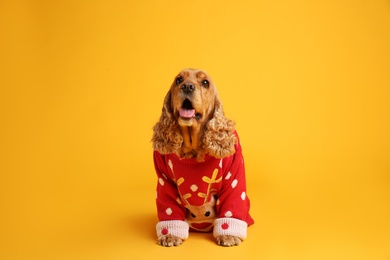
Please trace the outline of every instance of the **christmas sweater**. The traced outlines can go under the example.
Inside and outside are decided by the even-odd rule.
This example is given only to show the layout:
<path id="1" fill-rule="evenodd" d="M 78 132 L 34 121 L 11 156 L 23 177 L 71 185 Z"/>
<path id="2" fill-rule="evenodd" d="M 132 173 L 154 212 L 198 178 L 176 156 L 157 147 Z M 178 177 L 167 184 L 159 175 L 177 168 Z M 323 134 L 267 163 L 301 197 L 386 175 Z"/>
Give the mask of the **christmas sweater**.
<path id="1" fill-rule="evenodd" d="M 250 202 L 246 192 L 245 171 L 241 147 L 239 143 L 234 146 L 236 151 L 233 155 L 220 159 L 207 155 L 202 163 L 193 158 L 180 158 L 175 154 L 161 154 L 154 150 L 154 162 L 158 180 L 156 201 L 159 221 L 156 227 L 158 237 L 170 234 L 186 239 L 190 230 L 194 231 L 207 232 L 213 231 L 215 237 L 222 235 L 233 235 L 245 240 L 248 226 L 255 223 L 249 214 Z"/>

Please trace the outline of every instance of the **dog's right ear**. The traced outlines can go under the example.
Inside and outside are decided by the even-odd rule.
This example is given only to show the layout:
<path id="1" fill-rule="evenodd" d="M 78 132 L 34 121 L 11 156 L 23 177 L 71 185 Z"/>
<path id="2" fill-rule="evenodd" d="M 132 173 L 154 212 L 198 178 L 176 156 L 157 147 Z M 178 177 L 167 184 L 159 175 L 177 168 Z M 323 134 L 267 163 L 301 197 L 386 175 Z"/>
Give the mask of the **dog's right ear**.
<path id="1" fill-rule="evenodd" d="M 171 92 L 170 89 L 165 97 L 161 115 L 159 120 L 153 128 L 153 135 L 152 139 L 153 149 L 157 151 L 162 154 L 178 153 L 181 147 L 183 142 L 183 138 L 180 132 L 177 124 L 173 114 L 172 101 Z"/>

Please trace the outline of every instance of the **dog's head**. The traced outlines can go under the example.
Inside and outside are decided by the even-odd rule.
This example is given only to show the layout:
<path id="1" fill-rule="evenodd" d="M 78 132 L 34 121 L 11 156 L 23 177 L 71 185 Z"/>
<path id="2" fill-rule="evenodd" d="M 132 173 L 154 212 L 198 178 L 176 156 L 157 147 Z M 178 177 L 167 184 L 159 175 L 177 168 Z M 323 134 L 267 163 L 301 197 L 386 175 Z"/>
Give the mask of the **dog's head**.
<path id="1" fill-rule="evenodd" d="M 195 157 L 201 161 L 206 153 L 214 157 L 221 158 L 231 155 L 235 152 L 234 146 L 236 142 L 236 137 L 234 133 L 234 122 L 225 118 L 221 101 L 218 95 L 217 90 L 212 80 L 205 71 L 193 69 L 183 69 L 175 78 L 165 98 L 161 116 L 159 122 L 154 126 L 153 131 L 154 131 L 152 140 L 154 149 L 163 154 L 175 153 L 182 157 Z"/>
<path id="2" fill-rule="evenodd" d="M 179 73 L 176 77 L 170 89 L 173 114 L 180 126 L 187 126 L 191 127 L 195 124 L 203 124 L 210 119 L 211 116 L 215 107 L 216 89 L 211 79 L 204 71 L 185 69 Z"/>

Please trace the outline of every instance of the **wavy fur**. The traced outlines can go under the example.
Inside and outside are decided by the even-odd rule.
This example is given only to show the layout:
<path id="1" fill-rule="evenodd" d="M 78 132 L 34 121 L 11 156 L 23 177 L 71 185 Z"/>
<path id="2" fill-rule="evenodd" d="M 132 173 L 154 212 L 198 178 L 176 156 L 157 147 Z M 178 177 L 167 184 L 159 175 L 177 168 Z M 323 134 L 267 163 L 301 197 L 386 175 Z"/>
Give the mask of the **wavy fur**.
<path id="1" fill-rule="evenodd" d="M 222 104 L 218 96 L 216 96 L 215 108 L 213 117 L 206 125 L 202 140 L 204 150 L 212 156 L 219 158 L 223 158 L 231 155 L 235 153 L 235 144 L 237 143 L 237 139 L 235 133 L 235 122 L 225 117 L 222 107 Z"/>

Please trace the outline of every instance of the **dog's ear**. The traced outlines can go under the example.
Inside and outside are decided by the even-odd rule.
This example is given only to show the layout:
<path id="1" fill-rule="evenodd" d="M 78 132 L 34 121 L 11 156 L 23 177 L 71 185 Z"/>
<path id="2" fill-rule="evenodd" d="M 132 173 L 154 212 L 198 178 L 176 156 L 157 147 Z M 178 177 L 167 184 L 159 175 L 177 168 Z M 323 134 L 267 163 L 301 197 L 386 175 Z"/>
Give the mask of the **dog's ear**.
<path id="1" fill-rule="evenodd" d="M 174 120 L 172 104 L 171 95 L 171 91 L 169 91 L 165 97 L 161 115 L 159 120 L 153 128 L 153 134 L 152 139 L 153 149 L 157 151 L 162 154 L 177 153 L 182 146 L 183 138 L 180 133 L 178 126 Z"/>
<path id="2" fill-rule="evenodd" d="M 212 156 L 219 158 L 223 158 L 231 155 L 235 153 L 235 145 L 237 142 L 237 138 L 235 132 L 235 122 L 225 117 L 221 101 L 217 93 L 215 96 L 214 108 L 214 112 L 211 119 L 206 125 L 204 134 L 202 140 L 203 144 L 203 148 Z"/>

